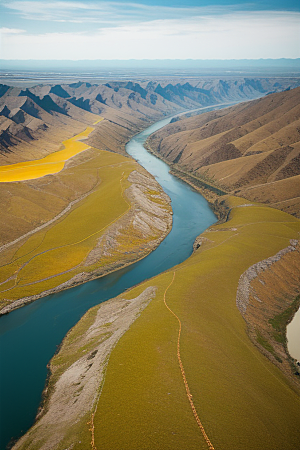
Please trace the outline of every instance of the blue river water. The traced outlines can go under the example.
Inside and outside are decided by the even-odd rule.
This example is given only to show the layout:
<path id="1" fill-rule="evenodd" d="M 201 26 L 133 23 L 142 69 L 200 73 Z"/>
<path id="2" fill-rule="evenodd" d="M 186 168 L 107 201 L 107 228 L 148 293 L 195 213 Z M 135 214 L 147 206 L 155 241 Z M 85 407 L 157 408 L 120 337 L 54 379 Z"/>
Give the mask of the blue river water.
<path id="1" fill-rule="evenodd" d="M 216 222 L 216 218 L 205 199 L 186 184 L 169 173 L 169 166 L 145 150 L 143 144 L 149 135 L 170 122 L 171 117 L 158 122 L 133 138 L 127 145 L 126 150 L 131 155 L 154 176 L 172 200 L 173 222 L 172 230 L 156 250 L 140 261 L 116 272 L 68 290 L 43 298 L 0 318 L 0 443 L 0 450 L 4 450 L 12 438 L 16 439 L 29 429 L 34 421 L 48 374 L 47 365 L 70 328 L 74 326 L 86 311 L 93 306 L 116 296 L 125 290 L 182 262 L 190 256 L 194 239 L 208 227 Z"/>

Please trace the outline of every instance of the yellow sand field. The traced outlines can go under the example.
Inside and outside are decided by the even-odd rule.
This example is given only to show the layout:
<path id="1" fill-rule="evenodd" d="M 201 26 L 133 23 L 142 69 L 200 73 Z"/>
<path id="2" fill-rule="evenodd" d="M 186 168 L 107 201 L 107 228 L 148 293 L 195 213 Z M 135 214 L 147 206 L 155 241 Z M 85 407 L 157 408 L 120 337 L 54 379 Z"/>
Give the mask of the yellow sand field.
<path id="1" fill-rule="evenodd" d="M 93 127 L 87 127 L 84 131 L 63 142 L 64 149 L 51 154 L 42 159 L 38 160 L 24 162 L 5 166 L 0 166 L 0 182 L 12 182 L 21 181 L 39 178 L 48 175 L 58 173 L 64 168 L 65 162 L 74 156 L 90 148 L 91 147 L 79 141 L 86 138 L 87 138 L 94 129 Z M 101 117 L 95 124 L 102 120 Z"/>
<path id="2" fill-rule="evenodd" d="M 98 120 L 93 123 L 93 125 L 95 125 L 102 121 L 104 118 L 102 117 L 101 116 Z"/>

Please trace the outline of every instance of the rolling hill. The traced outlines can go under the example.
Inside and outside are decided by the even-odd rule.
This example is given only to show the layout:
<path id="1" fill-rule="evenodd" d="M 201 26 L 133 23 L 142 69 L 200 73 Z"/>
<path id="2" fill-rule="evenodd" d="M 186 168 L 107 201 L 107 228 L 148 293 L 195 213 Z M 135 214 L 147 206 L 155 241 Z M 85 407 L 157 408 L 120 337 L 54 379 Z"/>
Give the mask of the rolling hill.
<path id="1" fill-rule="evenodd" d="M 283 92 L 269 95 L 263 98 L 224 109 L 178 120 L 151 136 L 148 141 L 148 147 L 173 165 L 174 170 L 179 170 L 183 178 L 188 177 L 196 184 L 217 187 L 225 193 L 229 193 L 264 203 L 300 217 L 300 87 Z"/>

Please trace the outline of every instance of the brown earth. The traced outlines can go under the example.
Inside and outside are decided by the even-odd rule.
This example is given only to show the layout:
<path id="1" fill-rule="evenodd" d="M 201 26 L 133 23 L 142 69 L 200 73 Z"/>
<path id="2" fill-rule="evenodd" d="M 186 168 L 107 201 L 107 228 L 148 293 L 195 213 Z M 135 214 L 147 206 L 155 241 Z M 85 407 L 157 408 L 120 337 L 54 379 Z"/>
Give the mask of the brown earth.
<path id="1" fill-rule="evenodd" d="M 300 186 L 299 182 L 300 166 L 300 87 L 287 91 L 273 94 L 260 99 L 221 110 L 181 119 L 154 133 L 147 141 L 147 146 L 173 165 L 174 169 L 193 175 L 200 183 L 205 182 L 226 192 L 268 204 L 298 217 L 300 216 Z"/>

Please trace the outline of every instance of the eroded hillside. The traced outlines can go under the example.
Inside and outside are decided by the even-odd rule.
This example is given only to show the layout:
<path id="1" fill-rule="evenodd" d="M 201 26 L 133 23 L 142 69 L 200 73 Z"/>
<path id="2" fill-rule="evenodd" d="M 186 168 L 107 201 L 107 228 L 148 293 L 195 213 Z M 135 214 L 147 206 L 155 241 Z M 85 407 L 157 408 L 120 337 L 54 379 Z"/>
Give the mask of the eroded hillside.
<path id="1" fill-rule="evenodd" d="M 124 151 L 124 144 L 129 137 L 145 126 L 149 122 L 179 110 L 189 109 L 220 103 L 238 101 L 260 97 L 271 91 L 279 91 L 299 85 L 299 80 L 291 78 L 259 79 L 239 78 L 235 79 L 229 78 L 224 80 L 206 78 L 195 81 L 175 81 L 114 82 L 103 84 L 94 84 L 79 82 L 61 85 L 40 85 L 25 89 L 3 85 L 0 86 L 0 165 L 35 158 L 39 158 L 49 152 L 55 151 L 56 147 L 63 139 L 71 136 L 79 130 L 82 123 L 88 123 L 92 114 L 99 114 L 106 118 L 100 133 L 94 133 L 91 144 L 115 151 Z"/>
<path id="2" fill-rule="evenodd" d="M 148 139 L 148 146 L 172 164 L 174 169 L 180 171 L 183 178 L 193 175 L 195 184 L 203 182 L 206 187 L 210 185 L 218 188 L 225 193 L 230 193 L 247 198 L 253 201 L 260 201 L 299 217 L 300 203 L 300 87 L 288 91 L 269 95 L 261 99 L 220 110 L 176 121 L 153 135 Z"/>

